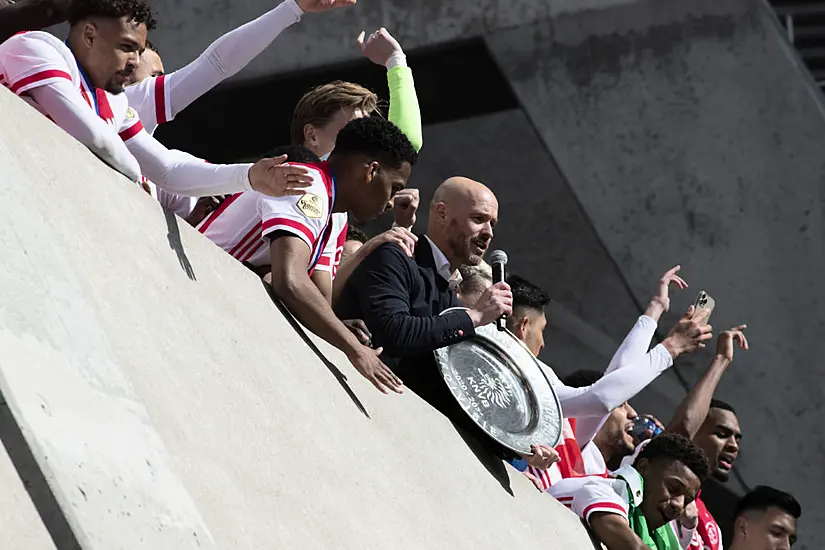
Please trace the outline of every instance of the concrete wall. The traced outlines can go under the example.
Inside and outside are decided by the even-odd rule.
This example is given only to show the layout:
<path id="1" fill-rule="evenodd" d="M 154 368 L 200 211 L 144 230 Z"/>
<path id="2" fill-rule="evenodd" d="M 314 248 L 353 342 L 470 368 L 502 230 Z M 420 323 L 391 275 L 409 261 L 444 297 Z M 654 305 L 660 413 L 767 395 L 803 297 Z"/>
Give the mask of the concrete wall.
<path id="1" fill-rule="evenodd" d="M 825 522 L 820 496 L 825 487 L 822 453 L 825 437 L 820 422 L 825 394 L 822 383 L 823 288 L 818 279 L 823 271 L 823 200 L 825 123 L 822 100 L 789 45 L 785 43 L 766 4 L 743 0 L 660 1 L 557 19 L 551 28 L 536 24 L 490 34 L 486 43 L 512 84 L 528 116 L 557 163 L 636 300 L 642 301 L 663 265 L 681 263 L 694 292 L 704 288 L 717 297 L 716 329 L 747 322 L 753 351 L 741 354 L 721 382 L 719 394 L 738 408 L 745 436 L 738 468 L 747 485 L 769 483 L 793 492 L 804 503 L 801 548 L 816 548 L 814 529 Z M 698 366 L 683 370 L 691 382 L 702 372 Z M 553 214 L 533 211 L 536 220 Z"/>
<path id="2" fill-rule="evenodd" d="M 362 0 L 357 5 L 331 13 L 306 15 L 300 23 L 287 30 L 280 39 L 235 79 L 239 80 L 326 65 L 361 57 L 354 41 L 361 29 L 371 32 L 383 26 L 387 27 L 407 50 L 479 36 L 483 33 L 547 19 L 561 14 L 607 6 L 632 3 L 639 0 L 503 0 L 486 0 L 468 3 L 443 0 L 388 0 L 380 2 Z M 157 0 L 153 3 L 158 14 L 159 26 L 151 38 L 160 49 L 168 69 L 179 68 L 199 55 L 207 45 L 224 33 L 260 15 L 277 4 L 273 1 L 247 0 L 228 2 L 224 0 L 204 0 L 185 2 L 178 0 Z"/>
<path id="3" fill-rule="evenodd" d="M 0 314 L 0 388 L 20 437 L 3 430 L 3 444 L 24 443 L 61 516 L 51 522 L 57 548 L 109 549 L 222 548 L 455 548 L 553 546 L 575 549 L 591 547 L 579 521 L 553 500 L 536 492 L 524 477 L 498 463 L 482 463 L 449 422 L 413 395 L 383 396 L 357 374 L 337 352 L 322 344 L 309 346 L 271 302 L 258 279 L 179 220 L 166 214 L 140 189 L 101 164 L 89 152 L 5 90 L 0 90 L 0 251 L 4 259 L 0 280 L 4 293 Z M 2 504 L 13 507 L 28 525 L 4 539 L 3 548 L 48 548 L 13 475 Z M 3 529 L 16 518 L 4 508 Z M 48 514 L 48 503 L 35 499 L 41 514 Z M 8 464 L 0 461 L 0 473 L 9 478 Z"/>

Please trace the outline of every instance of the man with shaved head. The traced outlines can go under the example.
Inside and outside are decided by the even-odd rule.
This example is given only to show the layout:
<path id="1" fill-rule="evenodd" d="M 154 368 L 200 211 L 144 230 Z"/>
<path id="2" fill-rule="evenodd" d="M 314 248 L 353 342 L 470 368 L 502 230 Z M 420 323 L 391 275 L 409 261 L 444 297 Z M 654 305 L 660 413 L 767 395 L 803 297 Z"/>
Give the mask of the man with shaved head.
<path id="1" fill-rule="evenodd" d="M 454 344 L 472 337 L 476 328 L 493 322 L 503 314 L 512 314 L 512 296 L 507 283 L 495 284 L 483 292 L 477 302 L 468 309 L 441 313 L 448 309 L 460 306 L 455 290 L 460 281 L 457 270 L 460 265 L 479 265 L 490 244 L 498 217 L 498 202 L 491 190 L 481 183 L 462 177 L 452 177 L 442 183 L 436 191 L 430 206 L 427 233 L 419 238 L 412 258 L 397 244 L 387 243 L 377 248 L 352 273 L 336 307 L 336 312 L 342 319 L 363 319 L 372 335 L 372 345 L 384 348 L 382 358 L 407 386 L 476 438 L 493 454 L 502 458 L 514 458 L 513 454 L 497 444 L 479 429 L 458 405 L 441 377 L 433 355 L 435 349 Z M 524 458 L 539 467 L 548 467 L 559 456 L 549 447 L 534 444 L 532 455 Z"/>

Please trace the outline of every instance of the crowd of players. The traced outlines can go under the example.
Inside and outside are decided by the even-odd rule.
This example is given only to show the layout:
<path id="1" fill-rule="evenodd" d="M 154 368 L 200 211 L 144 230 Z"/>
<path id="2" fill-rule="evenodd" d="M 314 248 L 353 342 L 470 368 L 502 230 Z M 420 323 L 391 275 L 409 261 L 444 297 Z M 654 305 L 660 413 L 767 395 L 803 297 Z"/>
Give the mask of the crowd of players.
<path id="1" fill-rule="evenodd" d="M 383 28 L 356 41 L 364 56 L 386 69 L 390 93 L 388 119 L 377 116 L 379 98 L 359 84 L 335 81 L 310 89 L 297 104 L 290 130 L 292 145 L 276 148 L 256 163 L 218 165 L 166 147 L 152 137 L 154 130 L 254 59 L 307 13 L 348 7 L 356 0 L 286 0 L 262 16 L 220 37 L 191 63 L 168 74 L 148 35 L 156 25 L 153 12 L 143 0 L 0 0 L 0 83 L 35 108 L 270 284 L 275 294 L 303 325 L 345 353 L 352 365 L 380 391 L 401 393 L 406 386 L 476 438 L 490 454 L 509 462 L 543 490 L 580 516 L 608 549 L 722 549 L 721 530 L 700 497 L 702 485 L 709 478 L 726 481 L 736 463 L 742 434 L 734 407 L 713 398 L 717 384 L 734 359 L 734 348 L 748 349 L 744 325 L 718 333 L 713 361 L 665 426 L 650 415 L 639 416 L 628 401 L 674 364 L 674 358 L 706 346 L 714 336 L 707 319 L 691 306 L 659 345 L 648 349 L 661 316 L 670 309 L 670 287 L 687 288 L 677 266 L 663 274 L 647 306 L 603 372 L 579 371 L 561 380 L 548 365 L 541 364 L 561 401 L 564 418 L 562 443 L 552 448 L 537 440 L 528 455 L 516 455 L 488 438 L 458 406 L 434 366 L 433 350 L 471 338 L 477 328 L 506 315 L 508 328 L 537 357 L 544 346 L 545 310 L 551 299 L 542 289 L 517 276 L 495 284 L 484 258 L 498 220 L 498 199 L 487 186 L 458 176 L 441 183 L 431 200 L 426 232 L 413 234 L 419 202 L 418 191 L 405 188 L 423 143 L 420 113 L 411 71 L 400 44 Z M 772 550 L 791 547 L 802 508 L 790 494 L 760 485 L 738 503 L 729 549 Z M 370 239 L 357 226 L 390 210 L 395 219 L 392 229 Z M 67 19 L 71 28 L 65 41 L 38 29 Z M 460 304 L 464 309 L 441 313 Z"/>

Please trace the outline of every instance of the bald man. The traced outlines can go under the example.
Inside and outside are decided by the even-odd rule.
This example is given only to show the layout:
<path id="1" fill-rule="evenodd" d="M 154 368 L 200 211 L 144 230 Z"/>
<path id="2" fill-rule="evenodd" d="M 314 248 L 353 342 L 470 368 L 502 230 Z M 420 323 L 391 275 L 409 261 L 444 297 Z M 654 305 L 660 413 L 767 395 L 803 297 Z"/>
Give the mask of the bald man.
<path id="1" fill-rule="evenodd" d="M 479 265 L 490 244 L 498 217 L 498 202 L 492 191 L 481 183 L 462 177 L 454 177 L 443 182 L 436 191 L 430 207 L 427 234 L 419 237 L 413 254 L 409 255 L 397 244 L 389 243 L 376 248 L 352 273 L 336 306 L 336 313 L 342 319 L 363 319 L 372 335 L 372 344 L 385 349 L 382 358 L 407 386 L 476 438 L 492 454 L 501 458 L 515 458 L 512 453 L 499 446 L 483 433 L 458 405 L 440 375 L 433 354 L 435 349 L 460 342 L 473 336 L 477 327 L 493 322 L 503 314 L 512 314 L 512 297 L 508 285 L 501 283 L 489 287 L 468 311 L 456 311 L 440 316 L 445 309 L 460 306 L 455 290 L 459 280 L 455 272 L 460 265 Z M 544 446 L 535 446 L 528 462 L 546 467 L 557 459 L 556 451 Z"/>

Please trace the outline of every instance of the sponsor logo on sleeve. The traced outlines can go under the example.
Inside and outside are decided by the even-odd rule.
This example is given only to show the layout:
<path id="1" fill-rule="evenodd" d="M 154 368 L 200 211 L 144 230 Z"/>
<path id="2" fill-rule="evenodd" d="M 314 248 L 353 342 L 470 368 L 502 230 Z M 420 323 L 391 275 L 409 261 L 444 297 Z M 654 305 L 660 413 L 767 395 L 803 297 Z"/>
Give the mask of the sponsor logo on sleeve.
<path id="1" fill-rule="evenodd" d="M 311 193 L 307 193 L 298 200 L 296 204 L 297 209 L 308 218 L 317 219 L 322 217 L 323 209 L 323 204 L 319 196 Z"/>

